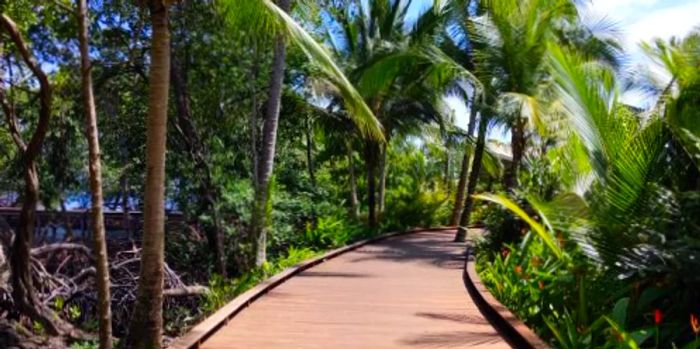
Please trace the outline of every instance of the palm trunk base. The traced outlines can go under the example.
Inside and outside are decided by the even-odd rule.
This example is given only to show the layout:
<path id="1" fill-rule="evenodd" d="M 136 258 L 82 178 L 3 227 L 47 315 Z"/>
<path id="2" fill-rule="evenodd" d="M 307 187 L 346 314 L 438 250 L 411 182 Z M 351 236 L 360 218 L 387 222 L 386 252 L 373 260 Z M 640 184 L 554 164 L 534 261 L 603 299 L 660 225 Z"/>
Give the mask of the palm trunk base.
<path id="1" fill-rule="evenodd" d="M 459 227 L 454 239 L 454 242 L 465 242 L 466 240 L 467 232 L 467 228 L 465 227 L 461 227 L 462 226 Z"/>

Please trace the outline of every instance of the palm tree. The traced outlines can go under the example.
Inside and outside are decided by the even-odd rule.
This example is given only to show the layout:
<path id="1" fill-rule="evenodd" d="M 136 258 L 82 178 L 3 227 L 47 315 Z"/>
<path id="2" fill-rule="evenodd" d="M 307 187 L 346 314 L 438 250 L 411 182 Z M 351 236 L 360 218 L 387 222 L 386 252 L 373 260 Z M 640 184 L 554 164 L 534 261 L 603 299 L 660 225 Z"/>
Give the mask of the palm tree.
<path id="1" fill-rule="evenodd" d="M 152 0 L 147 3 L 149 9 L 152 28 L 151 41 L 151 64 L 149 76 L 149 93 L 146 148 L 146 178 L 144 198 L 144 229 L 142 243 L 141 264 L 137 295 L 125 345 L 130 348 L 143 349 L 160 348 L 163 322 L 162 310 L 163 304 L 164 261 L 164 214 L 166 135 L 170 69 L 170 60 L 169 1 Z"/>
<path id="2" fill-rule="evenodd" d="M 571 0 L 489 0 L 482 3 L 484 15 L 472 19 L 471 40 L 479 46 L 476 54 L 477 66 L 485 78 L 493 79 L 500 112 L 511 131 L 512 162 L 505 172 L 503 181 L 506 189 L 511 191 L 517 184 L 517 174 L 524 155 L 528 137 L 527 132 L 528 119 L 535 121 L 540 117 L 542 107 L 538 98 L 545 76 L 546 41 L 556 40 L 558 26 L 564 21 L 572 22 L 577 15 L 576 8 Z"/>
<path id="3" fill-rule="evenodd" d="M 87 10 L 87 0 L 77 0 L 77 12 L 79 32 L 78 36 L 80 45 L 82 88 L 84 107 L 86 116 L 87 134 L 89 149 L 89 170 L 92 211 L 92 224 L 95 260 L 97 276 L 98 302 L 99 334 L 100 349 L 112 349 L 112 337 L 110 284 L 108 258 L 103 213 L 102 175 L 100 149 L 91 72 L 91 64 L 89 56 L 89 42 Z"/>
<path id="4" fill-rule="evenodd" d="M 485 112 L 482 112 L 479 120 L 478 133 L 473 158 L 472 166 L 469 175 L 468 186 L 466 191 L 466 195 L 464 199 L 464 208 L 461 212 L 458 230 L 455 236 L 455 242 L 463 242 L 466 240 L 467 232 L 467 227 L 470 223 L 470 219 L 473 206 L 473 194 L 475 193 L 476 187 L 481 171 L 482 163 L 485 151 L 486 135 L 490 119 Z M 473 104 L 471 108 L 476 108 Z"/>
<path id="5" fill-rule="evenodd" d="M 254 241 L 255 265 L 261 265 L 266 261 L 267 218 L 265 214 L 269 196 L 269 183 L 273 170 L 277 129 L 283 83 L 286 52 L 286 39 L 291 38 L 292 42 L 299 46 L 335 88 L 337 93 L 343 100 L 349 116 L 365 136 L 369 139 L 382 140 L 381 127 L 370 110 L 355 89 L 322 46 L 317 43 L 311 36 L 288 15 L 291 5 L 290 0 L 282 0 L 275 4 L 269 0 L 234 1 L 230 0 L 223 0 L 219 3 L 232 28 L 244 28 L 257 36 L 274 34 L 274 55 L 270 85 L 270 91 L 262 134 L 263 139 L 261 152 L 254 172 L 258 174 L 255 193 L 250 237 Z"/>
<path id="6" fill-rule="evenodd" d="M 384 208 L 385 186 L 387 174 L 386 145 L 393 136 L 415 128 L 424 123 L 440 121 L 441 116 L 437 109 L 442 96 L 457 78 L 474 79 L 466 70 L 441 51 L 435 44 L 436 38 L 441 31 L 450 11 L 450 6 L 438 0 L 410 26 L 406 16 L 410 2 L 395 0 L 370 1 L 366 6 L 359 1 L 348 0 L 336 2 L 326 10 L 333 19 L 334 26 L 330 30 L 329 40 L 333 45 L 336 54 L 350 72 L 359 90 L 382 124 L 387 143 L 365 140 L 364 151 L 367 173 L 367 187 L 368 221 L 370 226 L 377 226 L 377 212 Z"/>

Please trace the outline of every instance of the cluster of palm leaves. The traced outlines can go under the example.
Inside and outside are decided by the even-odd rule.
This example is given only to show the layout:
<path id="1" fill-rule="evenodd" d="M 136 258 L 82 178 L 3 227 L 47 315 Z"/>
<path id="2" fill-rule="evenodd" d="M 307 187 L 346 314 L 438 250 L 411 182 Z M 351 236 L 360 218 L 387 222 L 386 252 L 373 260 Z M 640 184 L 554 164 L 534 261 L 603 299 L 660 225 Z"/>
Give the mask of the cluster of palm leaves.
<path id="1" fill-rule="evenodd" d="M 697 295 L 700 280 L 694 271 L 699 267 L 700 245 L 700 189 L 698 159 L 699 114 L 700 32 L 696 31 L 685 38 L 642 45 L 655 67 L 636 75 L 630 87 L 642 89 L 657 100 L 655 107 L 647 112 L 626 106 L 620 100 L 619 83 L 615 66 L 580 52 L 550 44 L 546 52 L 547 67 L 551 82 L 548 88 L 549 113 L 542 114 L 540 119 L 564 126 L 549 136 L 554 142 L 545 154 L 560 174 L 560 185 L 553 197 L 543 198 L 533 193 L 521 192 L 528 204 L 541 219 L 542 224 L 505 196 L 485 195 L 480 198 L 500 203 L 524 219 L 556 255 L 562 255 L 562 245 L 557 240 L 558 234 L 564 233 L 577 243 L 578 247 L 587 257 L 587 263 L 598 270 L 592 278 L 607 278 L 630 288 L 621 295 L 638 295 L 654 289 L 654 305 L 681 322 L 662 338 L 668 343 L 688 340 L 691 332 L 685 321 L 689 313 L 698 312 Z M 600 291 L 609 295 L 615 292 Z"/>
<path id="2" fill-rule="evenodd" d="M 253 19 L 259 31 L 283 30 L 318 64 L 325 89 L 332 97 L 329 113 L 353 120 L 362 138 L 353 138 L 364 148 L 368 169 L 370 224 L 376 207 L 382 211 L 386 173 L 386 142 L 397 135 L 416 133 L 428 122 L 444 123 L 441 100 L 445 94 L 457 93 L 469 100 L 482 134 L 496 122 L 510 129 L 513 160 L 505 170 L 504 185 L 509 192 L 517 187 L 518 173 L 528 152 L 549 159 L 561 182 L 553 197 L 539 197 L 532 193 L 522 193 L 545 224 L 537 231 L 556 249 L 553 232 L 569 232 L 595 264 L 618 271 L 620 277 L 644 277 L 673 274 L 685 282 L 698 282 L 688 271 L 695 267 L 697 246 L 698 166 L 700 162 L 700 124 L 698 120 L 700 35 L 696 33 L 682 40 L 658 41 L 643 48 L 659 66 L 631 83 L 658 98 L 657 106 L 648 114 L 626 107 L 620 100 L 619 44 L 606 29 L 606 22 L 588 23 L 581 6 L 569 0 L 534 0 L 436 1 L 413 22 L 406 19 L 411 1 L 391 0 L 332 0 L 322 2 L 323 25 L 331 52 L 316 43 L 310 35 L 270 1 L 247 1 L 243 3 L 222 1 L 234 21 Z M 256 16 L 251 13 L 265 7 L 275 16 Z M 465 135 L 468 148 L 475 149 L 473 135 Z M 505 203 L 506 198 L 489 197 Z M 374 189 L 379 191 L 376 204 Z"/>

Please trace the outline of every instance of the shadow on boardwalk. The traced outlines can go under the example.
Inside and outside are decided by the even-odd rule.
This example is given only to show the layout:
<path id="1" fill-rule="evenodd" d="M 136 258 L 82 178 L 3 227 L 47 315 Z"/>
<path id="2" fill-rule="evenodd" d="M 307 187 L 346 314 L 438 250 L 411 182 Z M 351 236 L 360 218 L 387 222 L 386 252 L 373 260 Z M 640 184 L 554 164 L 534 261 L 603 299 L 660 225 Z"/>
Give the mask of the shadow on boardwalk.
<path id="1" fill-rule="evenodd" d="M 463 244 L 446 241 L 445 236 L 448 233 L 442 232 L 426 232 L 398 239 L 390 239 L 352 253 L 359 256 L 350 260 L 354 263 L 359 263 L 371 260 L 383 260 L 401 263 L 408 262 L 413 263 L 418 262 L 429 263 L 440 268 L 459 269 L 463 268 L 465 259 L 466 251 Z M 455 247 L 446 252 L 446 247 L 451 245 Z"/>
<path id="2" fill-rule="evenodd" d="M 454 231 L 422 232 L 392 238 L 351 251 L 306 270 L 272 290 L 235 316 L 230 322 L 202 344 L 201 349 L 261 349 L 284 348 L 307 349 L 332 349 L 455 348 L 509 348 L 496 331 L 483 317 L 469 297 L 462 280 L 465 245 L 452 242 Z"/>

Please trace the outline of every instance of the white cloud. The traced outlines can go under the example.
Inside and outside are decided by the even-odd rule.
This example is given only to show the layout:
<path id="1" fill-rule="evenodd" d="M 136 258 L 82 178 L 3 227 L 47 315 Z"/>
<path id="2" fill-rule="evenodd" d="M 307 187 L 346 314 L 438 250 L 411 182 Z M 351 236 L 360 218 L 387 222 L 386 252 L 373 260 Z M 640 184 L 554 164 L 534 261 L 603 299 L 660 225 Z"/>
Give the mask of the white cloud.
<path id="1" fill-rule="evenodd" d="M 591 6 L 598 12 L 619 20 L 623 20 L 631 14 L 635 12 L 650 8 L 657 4 L 659 0 L 593 0 Z"/>
<path id="2" fill-rule="evenodd" d="M 700 2 L 687 2 L 679 5 L 657 10 L 646 14 L 630 25 L 626 28 L 628 45 L 636 45 L 641 41 L 648 41 L 655 38 L 667 39 L 673 36 L 684 36 L 700 23 Z"/>

